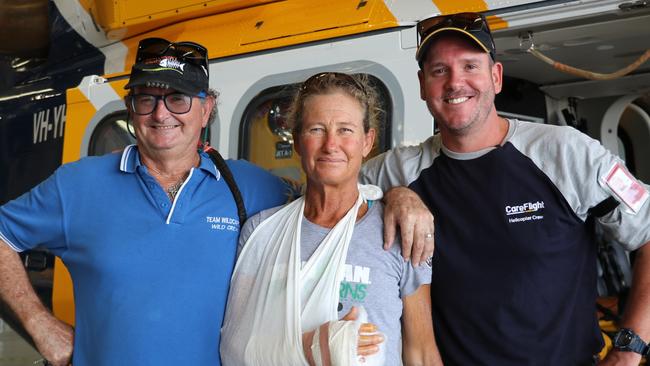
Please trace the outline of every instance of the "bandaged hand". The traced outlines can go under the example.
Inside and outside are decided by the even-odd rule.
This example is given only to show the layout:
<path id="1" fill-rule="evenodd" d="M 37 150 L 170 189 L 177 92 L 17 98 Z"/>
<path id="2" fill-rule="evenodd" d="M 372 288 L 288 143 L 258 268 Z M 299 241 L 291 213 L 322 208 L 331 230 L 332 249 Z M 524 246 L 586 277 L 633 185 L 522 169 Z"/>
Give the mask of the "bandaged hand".
<path id="1" fill-rule="evenodd" d="M 362 323 L 358 331 L 357 354 L 359 356 L 367 356 L 375 354 L 379 351 L 379 346 L 384 340 L 383 334 L 378 331 L 378 327 L 372 323 Z M 353 306 L 350 310 L 341 320 L 348 321 L 356 321 L 358 317 L 359 309 Z"/>
<path id="2" fill-rule="evenodd" d="M 310 366 L 325 366 L 336 365 L 345 366 L 372 365 L 376 363 L 366 363 L 367 357 L 375 356 L 380 350 L 380 345 L 385 339 L 384 335 L 378 331 L 378 327 L 372 323 L 359 323 L 359 309 L 354 307 L 339 321 L 334 321 L 323 324 L 316 329 L 303 334 L 303 350 Z"/>

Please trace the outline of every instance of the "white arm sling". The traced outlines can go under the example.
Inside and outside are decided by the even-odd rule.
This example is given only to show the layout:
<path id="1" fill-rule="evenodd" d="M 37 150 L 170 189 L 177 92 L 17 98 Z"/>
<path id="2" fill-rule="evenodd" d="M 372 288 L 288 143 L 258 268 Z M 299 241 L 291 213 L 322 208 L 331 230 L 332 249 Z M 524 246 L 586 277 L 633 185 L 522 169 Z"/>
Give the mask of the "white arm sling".
<path id="1" fill-rule="evenodd" d="M 340 283 L 343 277 L 346 256 L 359 208 L 364 201 L 361 192 L 355 204 L 328 234 L 305 265 L 301 269 L 300 240 L 301 225 L 304 212 L 304 196 L 289 204 L 261 223 L 251 235 L 240 254 L 232 276 L 228 304 L 221 337 L 221 355 L 224 366 L 246 365 L 251 366 L 308 365 L 302 346 L 302 333 L 316 328 L 323 323 L 330 322 L 329 343 L 332 365 L 357 366 L 356 347 L 359 322 L 339 321 L 337 311 Z M 314 354 L 317 365 L 321 364 L 320 355 Z"/>

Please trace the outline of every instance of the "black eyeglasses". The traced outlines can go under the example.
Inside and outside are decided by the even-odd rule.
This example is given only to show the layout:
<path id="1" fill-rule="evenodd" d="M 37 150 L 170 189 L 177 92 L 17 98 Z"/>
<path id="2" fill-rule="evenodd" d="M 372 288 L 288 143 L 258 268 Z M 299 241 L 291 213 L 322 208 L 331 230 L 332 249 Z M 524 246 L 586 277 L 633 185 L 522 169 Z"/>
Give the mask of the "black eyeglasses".
<path id="1" fill-rule="evenodd" d="M 171 113 L 178 114 L 184 114 L 190 111 L 192 104 L 193 97 L 183 93 L 172 93 L 163 95 L 139 94 L 135 94 L 127 96 L 132 110 L 136 115 L 147 115 L 152 113 L 155 109 L 159 100 L 163 100 L 164 105 Z M 202 92 L 197 96 L 200 98 L 205 98 L 206 94 Z"/>
<path id="2" fill-rule="evenodd" d="M 159 58 L 163 56 L 173 56 L 182 61 L 190 63 L 201 67 L 209 77 L 208 64 L 208 58 L 207 49 L 198 43 L 190 42 L 171 42 L 161 38 L 147 38 L 140 41 L 136 57 L 136 63 L 148 59 Z"/>
<path id="3" fill-rule="evenodd" d="M 485 17 L 481 14 L 467 12 L 444 16 L 433 17 L 419 22 L 417 28 L 420 42 L 425 39 L 436 30 L 447 27 L 453 27 L 468 31 L 478 31 L 482 30 L 490 34 L 490 30 Z"/>
<path id="4" fill-rule="evenodd" d="M 346 85 L 350 85 L 354 87 L 360 91 L 365 95 L 367 95 L 365 88 L 356 78 L 349 74 L 337 72 L 323 72 L 314 75 L 310 77 L 302 83 L 300 90 L 303 92 L 309 89 L 314 88 L 318 89 L 318 84 L 324 84 L 326 81 L 334 79 L 335 83 L 340 86 Z"/>

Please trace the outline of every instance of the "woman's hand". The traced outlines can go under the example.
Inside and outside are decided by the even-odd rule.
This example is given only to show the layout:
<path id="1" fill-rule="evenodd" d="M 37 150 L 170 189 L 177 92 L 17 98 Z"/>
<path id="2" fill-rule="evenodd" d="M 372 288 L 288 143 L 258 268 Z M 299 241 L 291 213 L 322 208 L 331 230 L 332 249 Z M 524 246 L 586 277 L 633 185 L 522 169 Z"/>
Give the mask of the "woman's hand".
<path id="1" fill-rule="evenodd" d="M 357 355 L 363 357 L 374 355 L 379 351 L 379 346 L 384 340 L 384 336 L 378 331 L 378 327 L 372 323 L 362 323 L 358 331 Z M 311 348 L 316 330 L 306 332 L 302 334 L 303 345 L 303 351 L 310 366 L 317 366 L 312 353 Z M 358 317 L 358 308 L 353 306 L 350 310 L 341 320 L 344 321 L 355 321 Z M 331 359 L 329 353 L 322 358 L 329 360 Z M 329 326 L 329 323 L 325 323 L 318 328 Z M 323 352 L 322 347 L 320 352 Z"/>
<path id="2" fill-rule="evenodd" d="M 357 356 L 369 356 L 379 352 L 379 346 L 384 340 L 384 336 L 378 331 L 378 327 L 372 323 L 362 323 L 359 329 L 358 335 L 357 352 Z M 353 306 L 350 310 L 341 320 L 352 321 L 356 320 L 358 317 L 358 308 Z"/>

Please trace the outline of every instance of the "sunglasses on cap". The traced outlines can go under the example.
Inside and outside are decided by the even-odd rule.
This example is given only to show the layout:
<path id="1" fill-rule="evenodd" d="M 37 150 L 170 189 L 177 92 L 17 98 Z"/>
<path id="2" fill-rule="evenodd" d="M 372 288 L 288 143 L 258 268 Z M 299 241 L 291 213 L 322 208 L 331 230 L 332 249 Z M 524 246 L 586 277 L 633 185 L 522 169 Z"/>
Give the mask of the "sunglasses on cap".
<path id="1" fill-rule="evenodd" d="M 314 75 L 310 77 L 302 83 L 300 90 L 303 92 L 309 89 L 315 88 L 318 89 L 318 85 L 330 80 L 336 81 L 336 84 L 341 85 L 350 85 L 360 91 L 366 96 L 367 93 L 363 85 L 351 75 L 345 73 L 335 72 L 323 72 Z"/>
<path id="2" fill-rule="evenodd" d="M 186 41 L 182 42 L 171 42 L 161 38 L 147 38 L 139 42 L 136 58 L 136 64 L 145 60 L 158 58 L 164 56 L 172 56 L 182 61 L 201 67 L 207 75 L 209 75 L 208 66 L 208 60 L 207 49 L 200 44 Z"/>
<path id="3" fill-rule="evenodd" d="M 419 22 L 417 28 L 420 42 L 425 39 L 432 33 L 438 29 L 450 27 L 456 28 L 471 32 L 474 31 L 485 31 L 490 33 L 489 27 L 485 18 L 482 14 L 466 12 L 468 13 L 461 13 L 444 16 L 433 17 Z"/>

